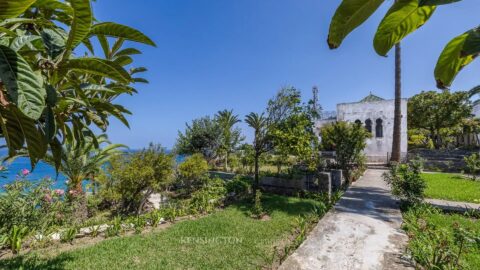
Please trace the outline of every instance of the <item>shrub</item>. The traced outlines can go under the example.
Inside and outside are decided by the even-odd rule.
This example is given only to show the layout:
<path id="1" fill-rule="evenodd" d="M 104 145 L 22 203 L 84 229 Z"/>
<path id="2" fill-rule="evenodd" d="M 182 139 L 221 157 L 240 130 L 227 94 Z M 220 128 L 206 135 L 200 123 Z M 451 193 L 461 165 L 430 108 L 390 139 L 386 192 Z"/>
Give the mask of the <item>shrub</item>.
<path id="1" fill-rule="evenodd" d="M 138 215 L 142 210 L 148 198 L 153 192 L 164 192 L 172 183 L 174 179 L 173 174 L 174 159 L 172 155 L 166 154 L 165 150 L 161 146 L 151 144 L 147 149 L 127 155 L 113 157 L 108 168 L 105 176 L 100 178 L 101 184 L 101 193 L 104 199 L 111 205 L 118 205 L 120 211 L 124 213 L 129 213 L 136 212 Z"/>
<path id="2" fill-rule="evenodd" d="M 176 207 L 172 205 L 169 206 L 161 210 L 165 219 L 173 223 L 176 219 L 178 215 L 178 212 Z"/>
<path id="3" fill-rule="evenodd" d="M 2 241 L 2 243 L 10 248 L 13 254 L 16 254 L 21 250 L 23 241 L 29 233 L 29 228 L 25 226 L 20 226 L 14 225 L 10 230 L 8 234 L 6 235 Z"/>
<path id="4" fill-rule="evenodd" d="M 109 225 L 105 233 L 105 236 L 108 237 L 120 236 L 120 235 L 122 231 L 122 221 L 120 216 L 116 216 Z"/>
<path id="5" fill-rule="evenodd" d="M 384 180 L 391 186 L 392 190 L 392 194 L 403 201 L 409 204 L 413 204 L 418 203 L 422 201 L 424 197 L 424 193 L 426 186 L 426 182 L 421 176 L 421 172 L 422 166 L 421 161 L 414 160 L 407 164 L 392 164 L 389 172 L 383 174 Z"/>
<path id="6" fill-rule="evenodd" d="M 178 179 L 181 183 L 187 190 L 187 191 L 191 191 L 197 188 L 202 183 L 204 178 L 205 178 L 208 171 L 208 164 L 201 154 L 194 154 L 194 155 L 187 157 L 184 162 L 178 165 L 177 170 Z"/>
<path id="7" fill-rule="evenodd" d="M 26 180 L 24 176 L 18 176 L 20 177 L 10 184 L 6 184 L 0 192 L 0 225 L 1 223 L 0 233 L 9 233 L 14 226 L 27 226 L 33 230 L 39 229 L 56 225 L 62 225 L 69 221 L 69 216 L 64 213 L 69 213 L 64 197 L 63 190 L 52 190 L 52 180 L 46 178 L 39 181 L 32 181 Z"/>
<path id="8" fill-rule="evenodd" d="M 480 158 L 478 154 L 475 153 L 471 155 L 463 158 L 466 164 L 466 168 L 467 172 L 469 172 L 473 180 L 475 180 L 480 171 Z"/>
<path id="9" fill-rule="evenodd" d="M 140 234 L 146 226 L 147 225 L 146 220 L 145 218 L 141 216 L 137 216 L 137 217 L 132 218 L 130 222 L 133 224 L 134 230 L 136 234 Z"/>
<path id="10" fill-rule="evenodd" d="M 203 213 L 209 213 L 222 204 L 224 199 L 226 195 L 226 190 L 224 186 L 224 181 L 219 178 L 208 178 L 208 179 L 202 188 L 192 193 L 190 203 L 198 212 Z"/>
<path id="11" fill-rule="evenodd" d="M 363 151 L 366 145 L 366 139 L 372 136 L 365 128 L 358 124 L 354 124 L 345 122 L 337 122 L 324 126 L 321 130 L 321 146 L 323 150 L 336 152 L 336 161 L 340 169 L 344 170 L 345 178 L 349 181 L 351 181 L 351 173 L 354 168 L 360 165 L 364 159 L 362 159 L 363 155 Z"/>
<path id="12" fill-rule="evenodd" d="M 162 216 L 161 212 L 159 210 L 155 210 L 151 212 L 150 212 L 148 216 L 149 221 L 151 226 L 153 227 L 157 227 L 161 222 L 163 217 Z"/>
<path id="13" fill-rule="evenodd" d="M 261 198 L 262 194 L 260 190 L 256 190 L 254 201 L 254 205 L 252 211 L 252 216 L 258 219 L 260 219 L 263 215 L 264 213 L 262 205 Z"/>
<path id="14" fill-rule="evenodd" d="M 248 196 L 248 195 L 251 191 L 251 183 L 249 179 L 236 176 L 235 178 L 230 181 L 226 182 L 226 183 L 225 187 L 228 194 L 232 194 L 233 193 L 235 197 L 242 198 Z"/>
<path id="15" fill-rule="evenodd" d="M 73 226 L 71 227 L 70 227 L 61 232 L 60 238 L 61 242 L 73 244 L 73 240 L 74 240 L 78 232 L 78 228 L 74 226 Z"/>

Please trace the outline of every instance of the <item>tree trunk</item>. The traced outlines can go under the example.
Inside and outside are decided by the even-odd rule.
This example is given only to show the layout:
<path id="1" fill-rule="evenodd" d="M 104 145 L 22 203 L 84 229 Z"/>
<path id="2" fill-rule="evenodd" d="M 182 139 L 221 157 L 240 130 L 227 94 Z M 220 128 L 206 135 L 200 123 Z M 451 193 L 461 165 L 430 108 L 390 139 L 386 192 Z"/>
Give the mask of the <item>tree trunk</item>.
<path id="1" fill-rule="evenodd" d="M 142 199 L 141 200 L 136 212 L 137 216 L 141 214 L 143 210 L 143 208 L 148 199 L 153 192 L 152 190 L 148 189 L 145 193 Z"/>
<path id="2" fill-rule="evenodd" d="M 401 104 L 401 47 L 399 42 L 395 46 L 395 98 L 394 105 L 395 103 L 394 114 L 394 121 L 393 136 L 391 161 L 396 162 L 400 162 L 401 158 L 401 123 L 402 119 Z"/>
<path id="3" fill-rule="evenodd" d="M 227 173 L 228 171 L 228 152 L 225 156 L 225 160 L 224 169 Z"/>
<path id="4" fill-rule="evenodd" d="M 254 191 L 256 191 L 258 189 L 259 185 L 259 155 L 257 154 L 255 154 L 254 160 L 255 172 L 254 181 L 255 179 L 254 187 Z"/>

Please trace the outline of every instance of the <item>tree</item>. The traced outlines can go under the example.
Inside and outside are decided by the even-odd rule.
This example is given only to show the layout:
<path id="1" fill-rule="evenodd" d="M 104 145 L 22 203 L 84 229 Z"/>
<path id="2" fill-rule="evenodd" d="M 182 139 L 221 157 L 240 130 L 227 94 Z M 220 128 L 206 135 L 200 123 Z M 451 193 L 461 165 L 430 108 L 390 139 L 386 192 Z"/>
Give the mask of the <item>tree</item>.
<path id="1" fill-rule="evenodd" d="M 252 173 L 254 165 L 254 160 L 255 152 L 254 148 L 251 144 L 243 143 L 239 148 L 240 162 L 242 166 L 243 171 L 245 172 L 248 166 L 248 173 Z"/>
<path id="2" fill-rule="evenodd" d="M 321 145 L 323 150 L 336 152 L 336 159 L 340 169 L 344 170 L 345 176 L 346 179 L 350 179 L 352 169 L 361 161 L 363 155 L 363 151 L 366 145 L 366 139 L 370 137 L 371 135 L 365 128 L 358 124 L 345 122 L 335 122 L 322 127 L 321 132 Z"/>
<path id="3" fill-rule="evenodd" d="M 122 106 L 114 103 L 115 98 L 125 94 L 134 94 L 137 90 L 130 84 L 146 80 L 132 77 L 137 73 L 146 70 L 142 68 L 126 70 L 126 66 L 132 63 L 131 55 L 140 53 L 138 49 L 130 48 L 120 50 L 124 40 L 133 41 L 155 46 L 154 42 L 138 30 L 127 26 L 111 22 L 98 22 L 93 16 L 90 0 L 46 1 L 20 0 L 3 0 L 0 12 L 0 127 L 11 157 L 25 150 L 30 158 L 32 167 L 50 151 L 58 170 L 60 163 L 61 144 L 65 141 L 82 141 L 84 137 L 89 137 L 97 147 L 96 138 L 90 127 L 93 123 L 104 132 L 108 126 L 110 116 L 116 117 L 128 126 L 125 116 L 129 111 Z M 110 51 L 109 57 L 101 58 L 94 54 L 92 40 L 96 36 L 103 49 Z M 108 48 L 107 36 L 116 40 L 112 48 Z M 84 52 L 84 56 L 78 57 L 74 52 Z"/>
<path id="4" fill-rule="evenodd" d="M 382 20 L 375 35 L 373 44 L 376 52 L 381 56 L 385 56 L 391 48 L 397 44 L 407 36 L 425 24 L 433 14 L 438 6 L 458 2 L 461 0 L 397 0 L 388 11 Z M 472 62 L 480 52 L 480 27 L 476 27 L 454 38 L 447 44 L 439 57 L 434 71 L 435 79 L 439 88 L 444 89 L 449 87 L 456 76 L 461 69 Z M 339 47 L 346 36 L 363 23 L 377 10 L 384 1 L 382 0 L 343 0 L 337 9 L 334 16 L 331 21 L 328 40 L 329 47 L 333 49 Z"/>
<path id="5" fill-rule="evenodd" d="M 189 155 L 197 153 L 201 153 L 210 165 L 216 159 L 221 145 L 222 131 L 219 124 L 207 116 L 198 119 L 194 119 L 190 125 L 186 123 L 186 128 L 184 133 L 179 132 L 177 141 L 175 147 L 175 151 L 179 154 L 184 154 Z"/>
<path id="6" fill-rule="evenodd" d="M 165 149 L 158 145 L 150 144 L 148 148 L 126 155 L 116 156 L 111 160 L 110 164 L 107 168 L 102 190 L 103 194 L 108 194 L 107 198 L 120 198 L 120 207 L 122 211 L 141 213 L 148 198 L 155 192 L 165 192 L 174 181 L 174 156 L 166 153 Z"/>
<path id="7" fill-rule="evenodd" d="M 254 113 L 252 112 L 246 116 L 245 122 L 252 128 L 254 129 L 254 139 L 253 143 L 254 157 L 255 183 L 254 187 L 255 191 L 259 186 L 259 162 L 260 156 L 269 150 L 271 146 L 269 141 L 269 137 L 268 130 L 269 128 L 267 119 L 262 112 L 262 114 Z"/>
<path id="8" fill-rule="evenodd" d="M 269 127 L 271 138 L 276 154 L 285 157 L 292 155 L 296 156 L 311 168 L 315 167 L 316 160 L 318 147 L 318 138 L 314 132 L 314 120 L 318 112 L 314 111 L 310 105 L 305 105 L 301 103 L 301 96 L 299 91 L 293 87 L 288 87 L 280 90 L 274 98 L 269 101 L 267 109 L 268 115 Z"/>
<path id="9" fill-rule="evenodd" d="M 177 169 L 178 177 L 179 179 L 189 192 L 193 191 L 195 186 L 199 186 L 199 183 L 201 183 L 207 175 L 208 171 L 208 164 L 201 154 L 195 154 L 188 157 L 182 163 L 178 165 Z"/>
<path id="10" fill-rule="evenodd" d="M 465 92 L 461 91 L 452 93 L 448 91 L 444 91 L 440 93 L 433 91 L 426 91 L 414 96 L 409 100 L 408 109 L 408 123 L 409 129 L 418 129 L 427 131 L 436 149 L 438 149 L 445 145 L 443 134 L 452 134 L 456 132 L 453 130 L 463 126 L 465 119 L 470 117 L 472 112 L 472 107 L 469 98 L 469 92 Z"/>
<path id="11" fill-rule="evenodd" d="M 103 148 L 96 147 L 92 139 L 88 139 L 77 141 L 66 142 L 62 147 L 60 156 L 61 160 L 59 170 L 65 175 L 68 180 L 68 186 L 69 190 L 73 190 L 80 194 L 83 194 L 82 186 L 82 182 L 88 179 L 94 182 L 94 177 L 101 169 L 103 165 L 110 161 L 113 157 L 122 153 L 121 148 L 128 148 L 124 145 L 120 144 L 111 144 L 105 134 L 96 137 L 96 141 L 100 144 L 109 144 Z M 52 155 L 48 155 L 45 159 L 46 163 L 55 164 L 56 161 Z"/>
<path id="12" fill-rule="evenodd" d="M 241 122 L 237 115 L 233 115 L 233 110 L 224 110 L 219 112 L 215 115 L 215 119 L 219 125 L 222 131 L 221 143 L 219 151 L 224 155 L 224 167 L 225 171 L 228 171 L 228 163 L 230 154 L 234 152 L 235 149 L 238 145 L 244 139 L 241 134 L 241 130 L 238 128 L 234 128 L 235 124 Z"/>

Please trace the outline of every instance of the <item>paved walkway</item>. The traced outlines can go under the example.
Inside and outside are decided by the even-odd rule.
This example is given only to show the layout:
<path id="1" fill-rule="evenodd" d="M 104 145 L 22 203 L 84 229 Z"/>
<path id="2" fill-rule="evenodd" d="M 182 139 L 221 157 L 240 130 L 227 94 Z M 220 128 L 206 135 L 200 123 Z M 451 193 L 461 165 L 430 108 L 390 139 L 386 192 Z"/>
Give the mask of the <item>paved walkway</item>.
<path id="1" fill-rule="evenodd" d="M 367 170 L 364 176 L 352 185 L 337 204 L 317 225 L 310 234 L 305 242 L 279 267 L 284 270 L 303 269 L 340 269 L 344 270 L 355 269 L 409 269 L 408 263 L 402 259 L 401 254 L 408 239 L 406 235 L 400 230 L 402 220 L 397 201 L 392 197 L 382 177 L 383 170 Z"/>
<path id="2" fill-rule="evenodd" d="M 445 200 L 433 199 L 425 199 L 425 201 L 433 206 L 437 207 L 444 210 L 450 211 L 461 212 L 465 212 L 473 209 L 480 210 L 480 204 L 464 202 L 449 201 Z"/>

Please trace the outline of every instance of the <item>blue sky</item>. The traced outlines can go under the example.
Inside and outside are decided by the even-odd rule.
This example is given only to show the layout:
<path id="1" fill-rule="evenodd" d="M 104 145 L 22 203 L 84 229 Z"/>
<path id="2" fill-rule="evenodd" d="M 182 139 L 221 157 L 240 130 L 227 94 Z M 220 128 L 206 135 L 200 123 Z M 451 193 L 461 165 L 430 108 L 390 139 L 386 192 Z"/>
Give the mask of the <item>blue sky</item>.
<path id="1" fill-rule="evenodd" d="M 393 54 L 386 58 L 376 55 L 373 49 L 372 42 L 375 29 L 393 0 L 387 1 L 366 23 L 347 38 L 338 50 L 329 50 L 326 42 L 330 20 L 340 0 L 321 1 L 317 0 L 141 0 L 135 1 L 99 0 L 94 5 L 95 17 L 101 21 L 113 21 L 129 25 L 141 30 L 152 38 L 158 44 L 156 48 L 137 45 L 144 53 L 136 58 L 136 65 L 148 67 L 149 71 L 145 76 L 151 83 L 147 85 L 139 85 L 140 94 L 130 97 L 122 97 L 117 101 L 134 112 L 130 118 L 131 130 L 113 120 L 108 132 L 112 142 L 128 144 L 132 148 L 142 148 L 150 142 L 160 143 L 169 148 L 174 145 L 178 130 L 183 130 L 185 123 L 203 115 L 213 115 L 217 110 L 232 109 L 242 117 L 252 111 L 263 111 L 267 101 L 282 86 L 292 85 L 300 89 L 305 99 L 310 98 L 312 85 L 318 85 L 320 104 L 327 110 L 334 110 L 337 103 L 359 100 L 371 91 L 385 98 L 392 98 L 394 89 Z M 447 42 L 452 38 L 478 25 L 478 3 L 474 0 L 465 0 L 455 4 L 439 7 L 428 23 L 419 30 L 405 39 L 403 43 L 403 97 L 409 97 L 423 90 L 435 89 L 433 70 L 438 56 Z M 480 61 L 478 60 L 462 71 L 453 84 L 452 90 L 466 90 L 480 83 Z M 240 124 L 249 139 L 252 133 L 245 125 Z"/>

